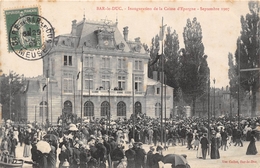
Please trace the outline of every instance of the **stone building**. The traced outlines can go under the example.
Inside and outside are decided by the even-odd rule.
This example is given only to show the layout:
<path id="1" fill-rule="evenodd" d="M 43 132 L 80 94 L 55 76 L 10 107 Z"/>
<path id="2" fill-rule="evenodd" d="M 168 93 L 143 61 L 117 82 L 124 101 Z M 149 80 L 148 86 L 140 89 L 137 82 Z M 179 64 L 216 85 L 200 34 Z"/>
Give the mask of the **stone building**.
<path id="1" fill-rule="evenodd" d="M 91 118 L 97 118 L 106 117 L 110 113 L 112 119 L 119 118 L 129 118 L 133 112 L 138 113 L 146 113 L 146 115 L 153 117 L 159 117 L 161 108 L 161 83 L 156 79 L 149 79 L 147 74 L 148 70 L 149 53 L 143 47 L 139 37 L 132 41 L 128 39 L 129 28 L 124 26 L 123 36 L 117 27 L 117 24 L 107 20 L 97 21 L 91 21 L 84 19 L 78 23 L 75 19 L 72 22 L 71 33 L 57 36 L 54 40 L 54 45 L 48 55 L 43 58 L 43 73 L 42 77 L 28 79 L 27 88 L 23 95 L 22 104 L 23 105 L 22 112 L 26 120 L 33 121 L 43 122 L 47 119 L 54 124 L 62 113 L 73 113 L 80 117 Z M 165 85 L 166 89 L 166 114 L 168 118 L 173 108 L 173 88 Z"/>

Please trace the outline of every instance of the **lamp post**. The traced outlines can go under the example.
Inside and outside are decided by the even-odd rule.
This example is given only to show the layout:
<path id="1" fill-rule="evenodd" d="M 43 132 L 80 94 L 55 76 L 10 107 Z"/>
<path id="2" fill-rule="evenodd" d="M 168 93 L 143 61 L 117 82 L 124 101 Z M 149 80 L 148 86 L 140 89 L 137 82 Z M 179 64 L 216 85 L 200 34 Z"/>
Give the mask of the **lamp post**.
<path id="1" fill-rule="evenodd" d="M 214 77 L 213 81 L 214 85 L 214 98 L 213 102 L 214 100 L 213 105 L 213 110 L 214 120 L 215 118 L 215 85 L 216 79 Z"/>
<path id="2" fill-rule="evenodd" d="M 210 133 L 209 135 L 210 125 L 210 70 L 208 67 L 208 72 L 207 87 L 207 100 L 208 106 L 207 110 L 208 114 L 208 133 L 207 131 L 208 135 L 208 139 L 210 139 Z"/>
<path id="3" fill-rule="evenodd" d="M 237 113 L 238 119 L 238 129 L 239 127 L 240 113 L 240 49 L 241 41 L 241 37 L 239 37 L 238 46 L 238 62 L 237 60 L 238 64 L 237 68 L 238 74 L 238 109 Z"/>
<path id="4" fill-rule="evenodd" d="M 253 93 L 252 95 L 253 91 L 252 89 L 253 89 L 254 78 L 250 78 L 248 82 L 248 83 L 250 87 L 249 94 L 251 101 L 250 99 L 251 110 L 251 114 L 250 112 L 251 117 L 253 117 L 252 112 L 253 114 Z"/>

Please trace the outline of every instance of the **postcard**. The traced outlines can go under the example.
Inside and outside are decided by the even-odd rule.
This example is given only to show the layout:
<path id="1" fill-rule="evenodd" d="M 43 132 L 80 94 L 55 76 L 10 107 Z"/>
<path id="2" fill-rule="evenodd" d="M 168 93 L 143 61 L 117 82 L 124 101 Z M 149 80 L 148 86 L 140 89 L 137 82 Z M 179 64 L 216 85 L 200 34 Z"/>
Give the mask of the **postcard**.
<path id="1" fill-rule="evenodd" d="M 36 130 L 43 130 L 48 132 L 53 126 L 64 133 L 65 129 L 72 132 L 82 130 L 84 124 L 91 134 L 95 134 L 96 143 L 99 143 L 98 131 L 103 135 L 113 135 L 114 130 L 121 131 L 125 142 L 125 150 L 129 148 L 131 137 L 137 142 L 141 141 L 146 154 L 152 146 L 162 152 L 163 156 L 169 155 L 170 160 L 176 160 L 167 162 L 163 159 L 159 162 L 158 167 L 189 166 L 193 168 L 226 168 L 235 167 L 243 168 L 247 167 L 254 168 L 260 167 L 260 160 L 259 153 L 252 155 L 247 155 L 248 148 L 252 149 L 252 144 L 259 152 L 259 118 L 260 114 L 259 105 L 259 68 L 259 14 L 260 4 L 256 2 L 242 1 L 101 1 L 8 1 L 2 0 L 0 4 L 1 31 L 0 36 L 0 76 L 1 86 L 0 112 L 3 125 L 10 123 L 15 125 L 28 124 Z M 230 131 L 226 141 L 222 141 L 214 148 L 214 133 L 207 134 L 209 150 L 206 149 L 206 159 L 201 158 L 197 155 L 203 153 L 194 145 L 197 128 L 205 126 L 207 130 L 214 128 L 220 131 L 219 126 L 223 126 L 228 130 L 227 122 L 236 127 L 236 123 L 241 126 L 241 130 L 246 130 L 248 121 L 253 130 L 258 130 L 254 143 L 250 141 L 245 134 L 238 140 L 241 144 L 236 141 Z M 169 132 L 180 127 L 185 126 L 187 133 L 191 130 L 193 138 L 184 140 L 179 137 L 175 139 L 171 137 Z M 237 65 L 246 72 L 241 72 L 241 89 L 236 92 L 231 89 L 234 83 Z M 23 152 L 24 146 L 17 145 L 16 157 L 27 161 L 23 166 L 30 167 L 32 163 L 30 156 L 26 157 Z M 116 166 L 116 161 L 105 159 L 97 164 L 103 164 L 108 167 L 110 163 Z M 244 92 L 240 105 L 234 95 L 238 92 Z M 248 58 L 241 56 L 240 65 L 238 65 L 237 58 L 239 50 L 241 54 L 249 54 Z M 89 144 L 94 139 L 85 139 L 78 145 Z M 131 165 L 131 161 L 125 158 L 122 166 Z M 56 157 L 55 164 L 62 166 L 60 158 Z M 147 132 L 154 136 L 157 129 L 159 135 L 150 139 Z M 141 167 L 149 163 L 141 162 L 135 167 Z M 119 133 L 115 133 L 115 140 L 120 141 Z M 245 62 L 250 62 L 251 67 L 245 67 Z M 158 148 L 157 145 L 163 145 L 163 149 Z M 231 117 L 230 121 L 222 118 Z M 175 144 L 179 140 L 184 142 Z M 71 165 L 76 163 L 68 161 Z M 213 149 L 217 152 L 212 154 Z M 229 142 L 226 146 L 222 144 Z"/>

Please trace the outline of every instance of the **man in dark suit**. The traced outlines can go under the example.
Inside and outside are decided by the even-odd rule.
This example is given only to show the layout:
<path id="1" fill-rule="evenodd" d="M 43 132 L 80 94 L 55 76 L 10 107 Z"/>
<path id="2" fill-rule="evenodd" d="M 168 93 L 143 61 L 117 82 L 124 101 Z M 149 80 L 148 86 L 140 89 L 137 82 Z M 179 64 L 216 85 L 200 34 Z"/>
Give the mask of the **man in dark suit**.
<path id="1" fill-rule="evenodd" d="M 143 143 L 139 142 L 134 150 L 135 150 L 136 153 L 135 158 L 135 168 L 145 168 L 146 158 L 146 153 L 144 149 L 142 148 L 142 144 Z"/>
<path id="2" fill-rule="evenodd" d="M 127 159 L 127 168 L 134 168 L 135 166 L 135 157 L 136 153 L 133 149 L 133 145 L 131 144 L 129 144 L 129 149 L 125 151 L 125 155 Z"/>
<path id="3" fill-rule="evenodd" d="M 203 159 L 206 159 L 207 150 L 208 148 L 209 142 L 206 136 L 207 136 L 207 134 L 203 134 L 203 137 L 201 139 L 200 144 L 201 142 L 202 155 Z"/>

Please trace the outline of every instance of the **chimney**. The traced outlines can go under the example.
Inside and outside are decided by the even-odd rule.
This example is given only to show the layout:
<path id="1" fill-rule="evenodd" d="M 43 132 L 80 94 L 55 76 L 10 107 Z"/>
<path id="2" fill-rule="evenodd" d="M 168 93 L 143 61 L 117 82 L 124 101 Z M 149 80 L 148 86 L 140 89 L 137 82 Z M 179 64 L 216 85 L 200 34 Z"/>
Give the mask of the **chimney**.
<path id="1" fill-rule="evenodd" d="M 72 31 L 71 33 L 74 37 L 76 34 L 76 24 L 77 20 L 73 20 L 72 23 Z"/>
<path id="2" fill-rule="evenodd" d="M 135 42 L 138 43 L 140 43 L 140 37 L 136 37 L 138 38 L 135 38 Z"/>
<path id="3" fill-rule="evenodd" d="M 127 43 L 128 39 L 128 35 L 129 29 L 128 31 L 128 26 L 127 26 L 123 28 L 124 30 L 123 31 L 124 39 Z"/>
<path id="4" fill-rule="evenodd" d="M 157 81 L 158 81 L 158 75 L 157 71 L 153 71 L 152 73 L 153 75 L 153 79 Z"/>

